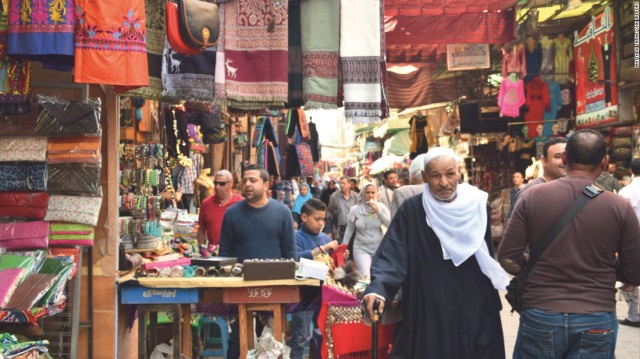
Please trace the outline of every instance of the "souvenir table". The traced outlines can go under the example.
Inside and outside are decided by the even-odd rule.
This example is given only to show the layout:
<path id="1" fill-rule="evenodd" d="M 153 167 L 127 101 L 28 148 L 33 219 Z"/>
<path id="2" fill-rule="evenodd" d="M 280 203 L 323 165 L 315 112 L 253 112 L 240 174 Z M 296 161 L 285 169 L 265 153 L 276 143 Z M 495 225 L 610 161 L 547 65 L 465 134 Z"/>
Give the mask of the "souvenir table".
<path id="1" fill-rule="evenodd" d="M 287 279 L 283 280 L 270 280 L 248 281 L 238 277 L 204 277 L 182 278 L 134 278 L 132 273 L 119 278 L 119 285 L 126 284 L 128 288 L 154 288 L 160 290 L 153 293 L 147 290 L 142 296 L 149 298 L 155 294 L 166 297 L 162 302 L 146 303 L 141 301 L 137 303 L 140 311 L 139 320 L 139 358 L 148 358 L 146 351 L 147 346 L 146 337 L 146 311 L 163 310 L 168 309 L 182 316 L 184 322 L 189 324 L 190 312 L 190 303 L 201 301 L 215 301 L 227 304 L 237 304 L 239 315 L 240 357 L 245 358 L 248 352 L 253 346 L 253 319 L 250 313 L 256 311 L 272 311 L 274 315 L 274 336 L 277 340 L 281 341 L 286 330 L 286 314 L 285 305 L 292 303 L 298 303 L 300 299 L 300 286 L 320 286 L 320 281 L 312 279 L 304 280 Z M 180 321 L 176 320 L 174 324 L 174 343 L 182 343 L 182 348 L 178 345 L 174 346 L 175 353 L 191 353 L 191 329 L 189 325 L 184 325 L 180 328 Z M 196 298 L 186 298 L 175 294 L 181 292 L 194 289 L 199 292 Z M 155 332 L 151 332 L 151 341 L 155 344 Z M 151 329 L 155 328 L 151 317 Z M 176 300 L 169 299 L 173 295 Z"/>

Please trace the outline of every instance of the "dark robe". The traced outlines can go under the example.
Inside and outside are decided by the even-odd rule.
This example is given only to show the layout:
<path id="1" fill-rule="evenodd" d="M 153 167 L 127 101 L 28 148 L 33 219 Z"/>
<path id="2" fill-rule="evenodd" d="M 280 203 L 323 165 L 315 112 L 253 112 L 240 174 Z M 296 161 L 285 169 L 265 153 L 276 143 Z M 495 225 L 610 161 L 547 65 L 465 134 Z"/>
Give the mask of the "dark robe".
<path id="1" fill-rule="evenodd" d="M 457 267 L 449 260 L 444 260 L 440 243 L 434 231 L 428 225 L 420 194 L 405 201 L 400 207 L 375 255 L 371 268 L 371 283 L 364 294 L 375 293 L 384 297 L 386 303 L 390 303 L 398 289 L 402 286 L 403 294 L 402 304 L 404 318 L 401 339 L 404 356 L 396 354 L 395 358 L 482 359 L 505 358 L 503 334 L 499 312 L 502 308 L 499 296 L 488 277 L 483 274 L 474 255 Z M 485 239 L 489 253 L 493 255 L 490 225 L 488 220 Z"/>

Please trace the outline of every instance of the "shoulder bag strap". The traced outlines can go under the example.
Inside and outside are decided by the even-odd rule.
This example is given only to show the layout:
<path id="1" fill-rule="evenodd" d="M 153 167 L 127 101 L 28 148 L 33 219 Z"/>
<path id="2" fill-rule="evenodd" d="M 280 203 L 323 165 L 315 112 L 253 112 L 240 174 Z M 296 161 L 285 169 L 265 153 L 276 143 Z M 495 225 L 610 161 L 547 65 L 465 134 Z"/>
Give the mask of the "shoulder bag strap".
<path id="1" fill-rule="evenodd" d="M 582 192 L 583 196 L 579 195 L 578 197 L 546 233 L 541 242 L 537 247 L 531 250 L 529 260 L 527 261 L 526 268 L 530 273 L 542 253 L 547 249 L 550 244 L 576 215 L 582 210 L 589 200 L 599 195 L 604 190 L 595 185 L 588 185 Z"/>

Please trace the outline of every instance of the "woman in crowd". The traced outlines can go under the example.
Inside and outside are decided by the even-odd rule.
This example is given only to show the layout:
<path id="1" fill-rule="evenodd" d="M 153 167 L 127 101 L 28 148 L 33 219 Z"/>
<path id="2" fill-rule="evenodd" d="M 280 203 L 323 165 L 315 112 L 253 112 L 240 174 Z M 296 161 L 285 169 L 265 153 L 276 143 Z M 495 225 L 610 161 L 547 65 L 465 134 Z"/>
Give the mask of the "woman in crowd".
<path id="1" fill-rule="evenodd" d="M 389 227 L 391 218 L 389 209 L 383 204 L 376 199 L 377 192 L 375 184 L 370 183 L 365 183 L 361 189 L 358 199 L 358 204 L 352 207 L 348 215 L 348 219 L 343 244 L 349 244 L 355 230 L 353 249 L 353 257 L 356 265 L 363 277 L 369 276 L 372 259 L 383 237 L 382 229 L 382 225 Z"/>
<path id="2" fill-rule="evenodd" d="M 322 191 L 320 199 L 323 202 L 328 206 L 331 195 L 337 190 L 335 181 L 331 180 L 330 180 L 327 187 Z"/>
<path id="3" fill-rule="evenodd" d="M 296 228 L 300 228 L 301 222 L 300 218 L 302 206 L 310 199 L 313 198 L 311 193 L 310 186 L 306 183 L 302 183 L 299 187 L 299 192 L 298 196 L 294 200 L 291 210 Z"/>

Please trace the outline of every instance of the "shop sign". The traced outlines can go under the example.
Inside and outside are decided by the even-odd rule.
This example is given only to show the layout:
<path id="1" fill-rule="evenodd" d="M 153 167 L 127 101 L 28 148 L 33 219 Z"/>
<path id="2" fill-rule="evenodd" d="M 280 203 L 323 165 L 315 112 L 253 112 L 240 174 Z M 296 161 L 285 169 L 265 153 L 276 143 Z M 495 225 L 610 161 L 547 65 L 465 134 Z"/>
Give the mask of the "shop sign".
<path id="1" fill-rule="evenodd" d="M 618 102 L 616 68 L 616 59 L 613 14 L 610 7 L 606 7 L 604 12 L 592 18 L 591 22 L 580 32 L 575 32 L 574 49 L 574 57 L 576 76 L 576 125 L 579 129 L 611 124 L 618 122 Z"/>
<path id="2" fill-rule="evenodd" d="M 447 44 L 447 64 L 448 70 L 463 70 L 482 69 L 490 67 L 490 59 L 489 44 L 465 43 L 459 44 Z"/>

